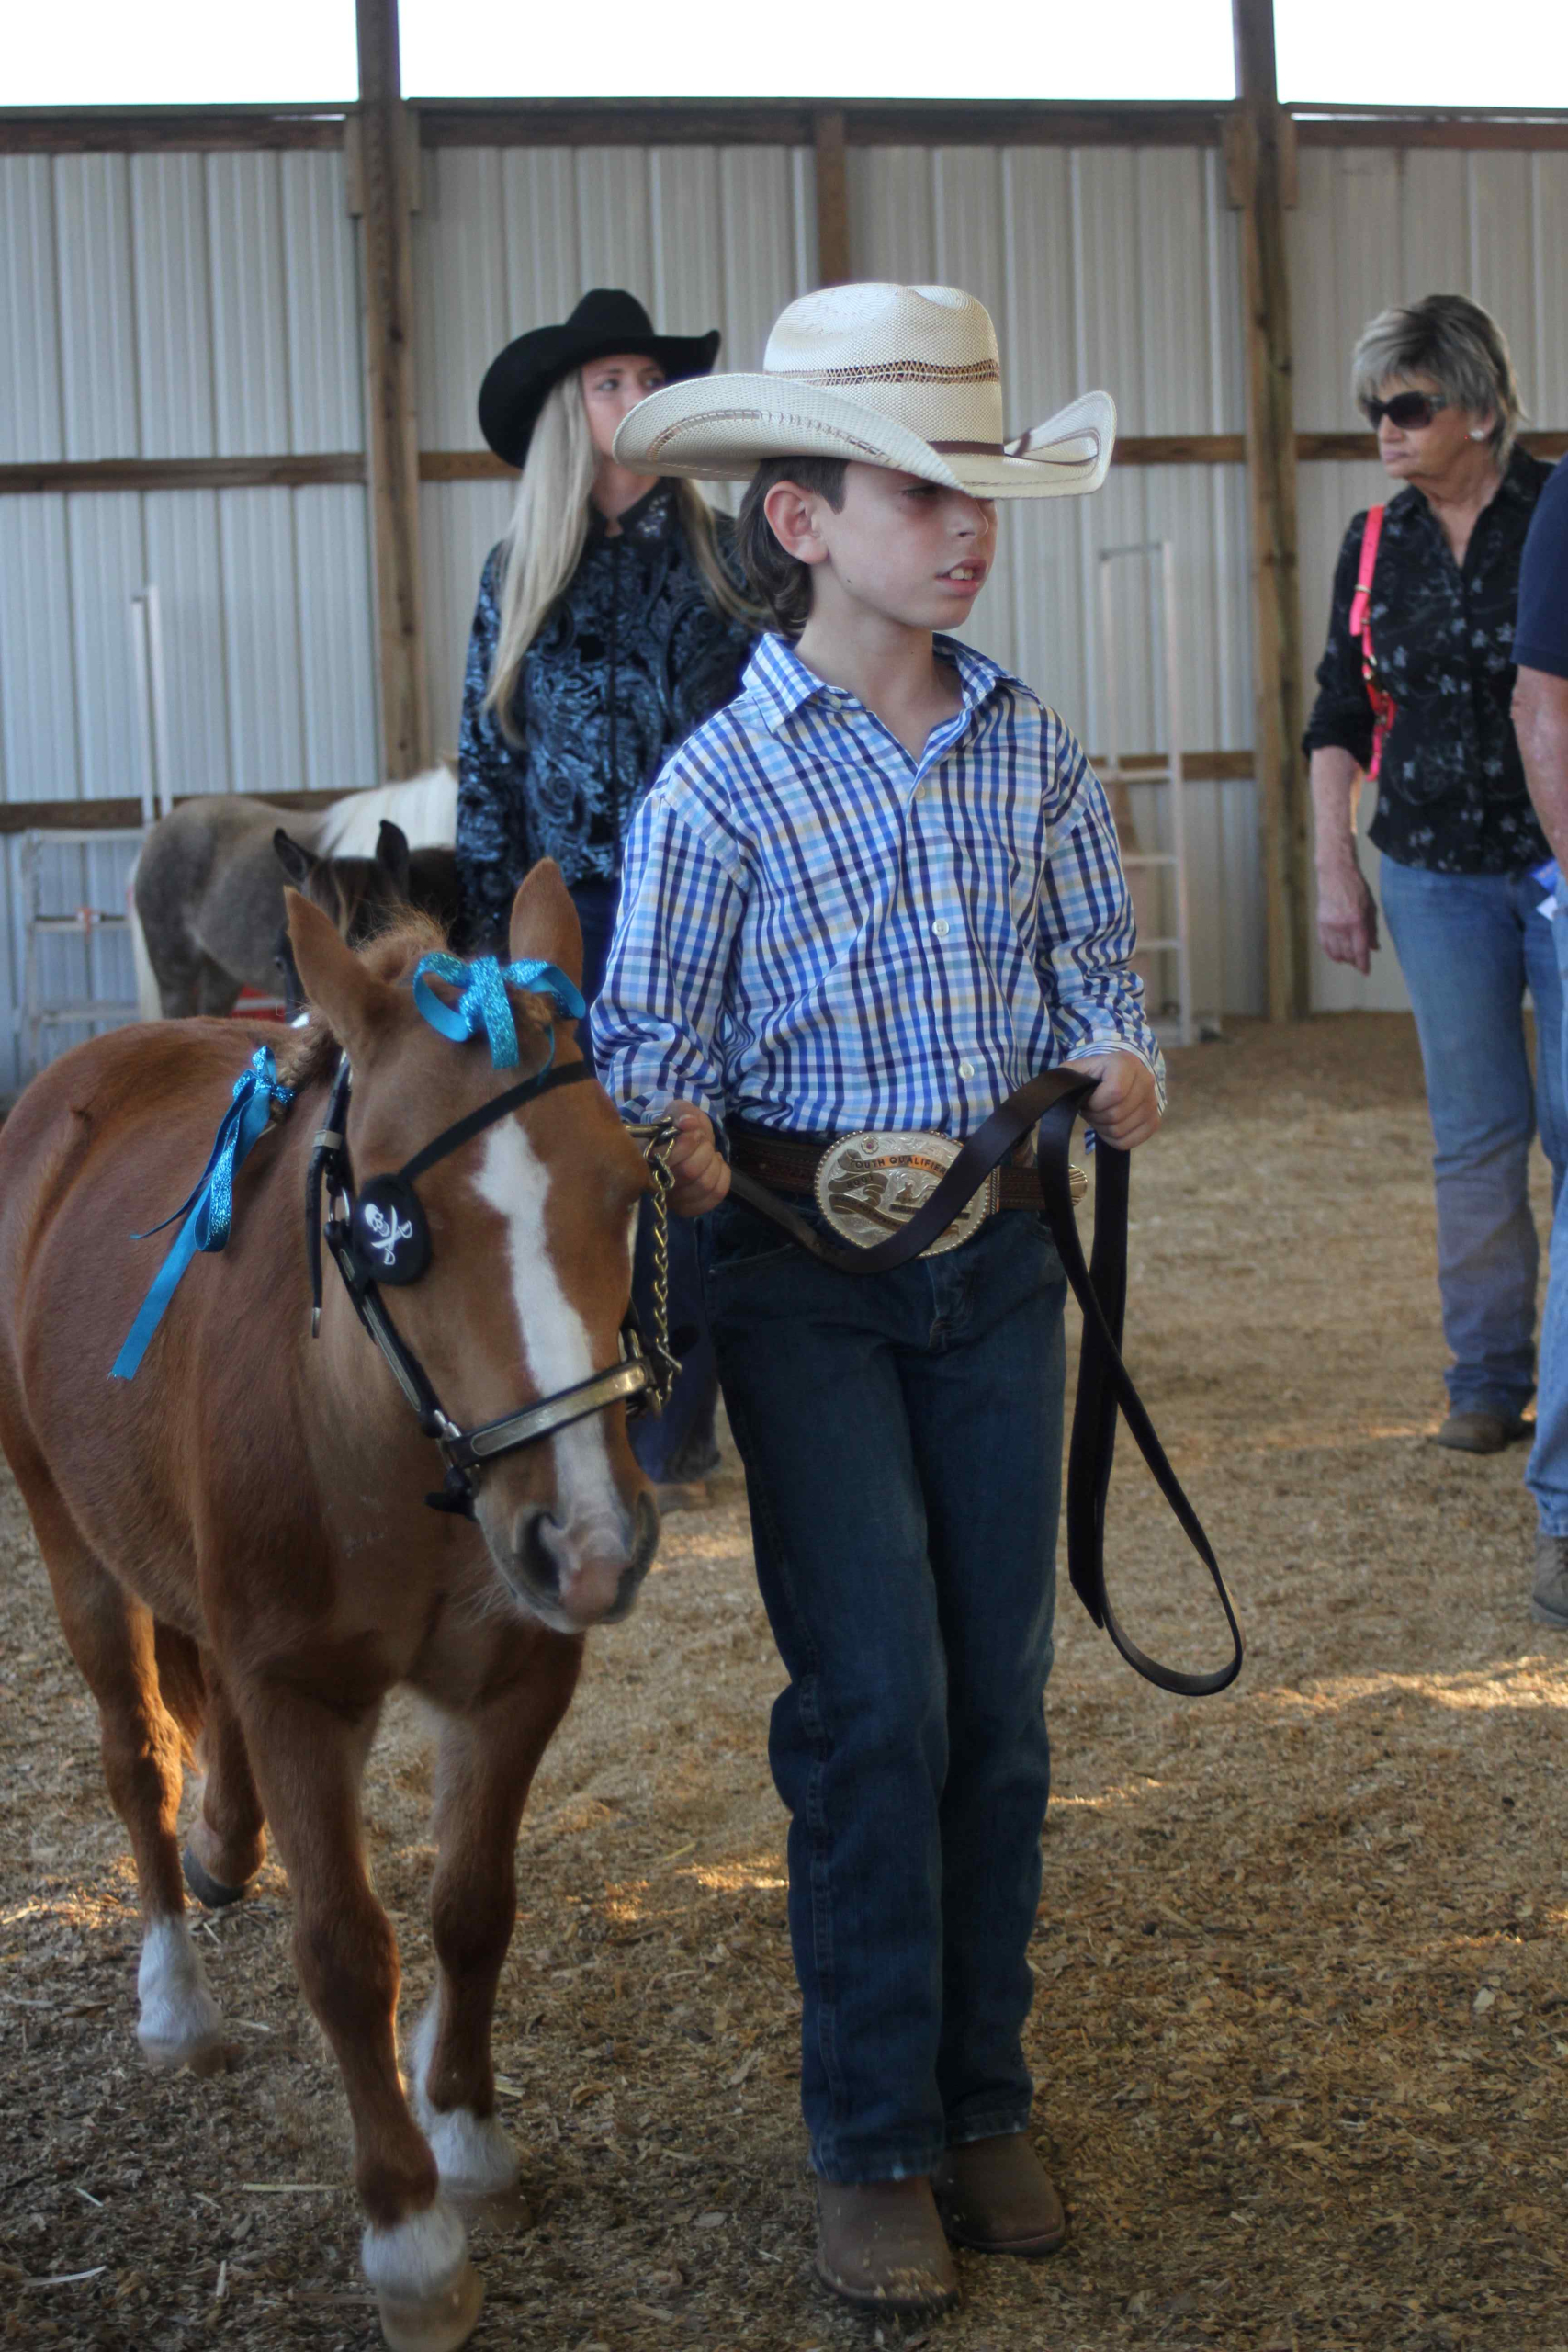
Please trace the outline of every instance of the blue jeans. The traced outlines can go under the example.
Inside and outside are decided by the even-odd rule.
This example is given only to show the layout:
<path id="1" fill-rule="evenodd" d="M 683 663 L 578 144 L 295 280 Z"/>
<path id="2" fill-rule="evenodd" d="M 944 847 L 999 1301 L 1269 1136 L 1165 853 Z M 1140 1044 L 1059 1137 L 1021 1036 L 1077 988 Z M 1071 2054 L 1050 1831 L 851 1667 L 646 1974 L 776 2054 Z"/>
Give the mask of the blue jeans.
<path id="1" fill-rule="evenodd" d="M 1540 1530 L 1553 1536 L 1568 1536 L 1568 1195 L 1560 1195 L 1552 1226 L 1547 1290 L 1542 1318 L 1535 1435 L 1525 1480 L 1537 1503 Z M 1568 894 L 1561 881 L 1557 887 L 1558 916 L 1548 925 L 1564 987 L 1568 989 Z M 1564 1084 L 1568 1086 L 1568 1023 L 1564 1023 L 1562 1042 Z"/>
<path id="2" fill-rule="evenodd" d="M 1446 1375 L 1450 1408 L 1515 1417 L 1535 1388 L 1534 1326 L 1539 1247 L 1529 1198 L 1528 1157 L 1537 1125 L 1551 1169 L 1554 1207 L 1568 1162 L 1568 1102 L 1562 1053 L 1562 990 L 1554 925 L 1538 912 L 1544 891 L 1529 876 L 1444 875 L 1401 865 L 1384 855 L 1379 872 L 1382 908 L 1411 998 L 1420 1039 L 1434 1140 L 1439 1284 L 1445 1336 L 1455 1361 Z M 1527 985 L 1536 1010 L 1536 1069 L 1532 1082 L 1521 1010 Z"/>
<path id="3" fill-rule="evenodd" d="M 669 1223 L 669 1306 L 671 1345 L 682 1366 L 661 1415 L 644 1414 L 630 1424 L 632 1451 L 645 1475 L 655 1483 L 697 1481 L 716 1465 L 719 1454 L 715 1435 L 717 1379 L 703 1300 L 698 1237 L 690 1220 L 672 1216 Z M 590 1007 L 601 989 L 620 895 L 617 883 L 588 881 L 570 888 L 583 938 L 583 995 Z M 633 1295 L 642 1329 L 650 1333 L 653 1299 L 651 1217 L 646 1208 L 638 1223 Z"/>
<path id="4" fill-rule="evenodd" d="M 846 1277 L 818 1266 L 741 1204 L 725 1203 L 710 1220 L 707 1294 L 722 1385 L 745 1470 L 761 1591 L 789 1679 L 773 1712 L 769 1759 L 789 1815 L 789 1919 L 803 2005 L 802 2098 L 815 2169 L 828 2180 L 854 2182 L 928 2173 L 945 2147 L 1027 2127 L 1032 2087 L 1020 2041 L 1032 1990 L 1026 1953 L 1038 1904 L 1050 1763 L 1043 1700 L 1051 1660 L 1065 1370 L 1063 1269 L 1041 1219 L 1027 1210 L 995 1215 L 967 1244 L 879 1277 Z"/>

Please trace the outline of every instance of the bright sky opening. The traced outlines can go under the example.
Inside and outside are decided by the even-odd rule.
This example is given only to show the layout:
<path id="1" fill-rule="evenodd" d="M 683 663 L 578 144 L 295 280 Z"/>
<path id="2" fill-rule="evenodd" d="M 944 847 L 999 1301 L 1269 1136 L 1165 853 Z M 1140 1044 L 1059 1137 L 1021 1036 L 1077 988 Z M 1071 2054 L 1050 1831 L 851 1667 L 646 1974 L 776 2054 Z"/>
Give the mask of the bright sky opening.
<path id="1" fill-rule="evenodd" d="M 724 0 L 685 0 L 672 43 L 670 20 L 630 0 L 602 0 L 586 20 L 565 9 L 527 12 L 485 0 L 455 10 L 448 0 L 405 0 L 400 14 L 404 88 L 408 96 L 1151 99 L 1226 99 L 1235 93 L 1229 0 L 1122 0 L 1111 20 L 1058 3 L 1009 17 L 1006 40 L 954 41 L 951 6 L 930 0 L 795 0 L 787 16 Z M 274 0 L 261 12 L 213 6 L 210 0 L 79 0 L 73 8 L 17 10 L 7 29 L 0 105 L 94 107 L 240 103 L 342 103 L 357 94 L 353 0 Z M 1568 107 L 1568 10 L 1560 0 L 1517 0 L 1501 31 L 1468 0 L 1426 0 L 1413 26 L 1354 0 L 1276 0 L 1280 96 L 1289 102 L 1450 107 Z"/>

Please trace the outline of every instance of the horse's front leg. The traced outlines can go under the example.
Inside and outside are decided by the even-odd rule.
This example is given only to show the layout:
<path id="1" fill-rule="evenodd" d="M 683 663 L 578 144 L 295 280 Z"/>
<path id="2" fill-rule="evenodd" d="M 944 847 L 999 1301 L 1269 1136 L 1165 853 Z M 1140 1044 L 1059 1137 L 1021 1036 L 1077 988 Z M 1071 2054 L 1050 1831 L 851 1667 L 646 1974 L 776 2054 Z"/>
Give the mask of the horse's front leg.
<path id="1" fill-rule="evenodd" d="M 439 2192 L 435 2159 L 409 2109 L 398 2069 L 394 2037 L 400 1961 L 393 1931 L 370 1886 L 364 1860 L 359 1796 L 363 1765 L 377 1722 L 374 1706 L 348 1716 L 288 1685 L 268 1681 L 239 1697 L 246 1743 L 259 1794 L 288 1875 L 295 1907 L 294 1954 L 302 1988 L 333 2050 L 343 2075 L 354 2129 L 356 2183 L 367 2220 L 360 2248 L 365 2274 L 378 2299 L 383 2332 L 394 2352 L 453 2352 L 468 2339 L 478 2315 L 482 2292 L 468 2256 L 465 2226 Z"/>
<path id="2" fill-rule="evenodd" d="M 482 1703 L 445 1714 L 437 1764 L 435 1825 L 438 1856 L 432 1899 L 437 1980 L 412 2042 L 409 2069 L 414 2105 L 437 2160 L 443 2188 L 461 2199 L 500 2201 L 519 2213 L 517 2156 L 496 2117 L 491 2038 L 497 1985 L 516 1917 L 515 1849 L 522 1812 L 534 1771 L 571 1697 L 581 1666 L 580 1642 L 529 1629 L 521 1670 L 502 1687 L 488 1685 Z"/>

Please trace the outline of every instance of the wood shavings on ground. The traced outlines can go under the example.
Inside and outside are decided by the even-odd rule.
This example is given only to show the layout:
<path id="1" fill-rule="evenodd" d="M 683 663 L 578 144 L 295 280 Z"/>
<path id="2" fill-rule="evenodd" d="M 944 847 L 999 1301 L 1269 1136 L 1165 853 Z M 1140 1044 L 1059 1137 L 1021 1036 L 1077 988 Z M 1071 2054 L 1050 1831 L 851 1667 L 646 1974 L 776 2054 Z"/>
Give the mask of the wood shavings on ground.
<path id="1" fill-rule="evenodd" d="M 743 1498 L 731 1476 L 706 1514 L 673 1520 L 638 1612 L 593 1644 L 581 1693 L 539 1777 L 519 1850 L 520 1916 L 495 2039 L 502 2117 L 521 2150 L 531 2226 L 474 2233 L 488 2300 L 474 2346 L 841 2352 L 879 2343 L 955 2351 L 1557 2352 L 1567 2341 L 1568 1863 L 1560 1832 L 1568 1645 L 1532 1625 L 1523 1450 L 1475 1461 L 1428 1445 L 1441 1406 L 1427 1133 L 1409 1023 L 1359 1015 L 1236 1035 L 1174 1058 L 1172 1120 L 1135 1169 L 1131 1363 L 1225 1564 L 1250 1644 L 1244 1682 L 1219 1701 L 1177 1702 L 1138 1684 L 1065 1595 L 1050 1710 L 1057 1774 L 1034 1959 L 1038 2132 L 1073 2214 L 1070 2249 L 1040 2267 L 960 2257 L 966 2301 L 951 2318 L 875 2328 L 830 2304 L 810 2279 L 811 2200 L 795 2101 L 796 2001 L 784 1934 L 783 1822 L 765 1771 L 765 1724 L 779 1676 L 751 1578 Z M 287 1885 L 276 1869 L 201 1941 L 238 2052 L 232 2070 L 204 2083 L 148 2074 L 133 2042 L 137 1924 L 127 1847 L 103 1792 L 93 1710 L 63 1650 L 29 1531 L 8 1481 L 0 1487 L 0 2313 L 6 2341 L 129 2352 L 220 2343 L 252 2352 L 372 2347 L 340 2085 L 293 1980 Z M 403 1948 L 405 2018 L 428 1988 L 429 1748 L 414 1707 L 391 1705 L 367 1787 L 374 1870 Z M 1121 1613 L 1145 1646 L 1184 1664 L 1219 1657 L 1223 1629 L 1140 1467 L 1123 1459 L 1112 1499 L 1111 1577 Z"/>

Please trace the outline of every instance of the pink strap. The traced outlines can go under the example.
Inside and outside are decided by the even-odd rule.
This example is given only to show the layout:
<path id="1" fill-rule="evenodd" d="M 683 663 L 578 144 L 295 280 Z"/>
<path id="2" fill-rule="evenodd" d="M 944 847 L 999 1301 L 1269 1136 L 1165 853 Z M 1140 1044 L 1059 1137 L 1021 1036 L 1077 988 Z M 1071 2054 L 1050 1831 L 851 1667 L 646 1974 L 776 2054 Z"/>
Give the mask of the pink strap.
<path id="1" fill-rule="evenodd" d="M 1357 585 L 1350 610 L 1348 627 L 1351 639 L 1359 640 L 1366 628 L 1370 597 L 1385 508 L 1380 504 L 1369 507 L 1364 526 Z"/>

